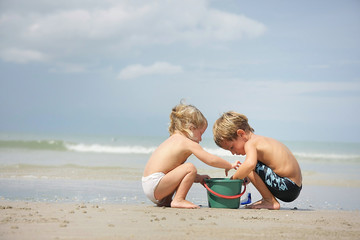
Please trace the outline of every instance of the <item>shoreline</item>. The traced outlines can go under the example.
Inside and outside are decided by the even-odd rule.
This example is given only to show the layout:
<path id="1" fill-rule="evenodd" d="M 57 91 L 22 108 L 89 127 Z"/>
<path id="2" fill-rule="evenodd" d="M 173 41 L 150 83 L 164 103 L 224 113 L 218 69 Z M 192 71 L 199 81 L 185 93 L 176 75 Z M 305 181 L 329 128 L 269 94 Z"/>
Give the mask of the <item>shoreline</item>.
<path id="1" fill-rule="evenodd" d="M 143 193 L 140 181 L 97 180 L 87 180 L 83 179 L 79 180 L 69 179 L 0 179 L 0 201 L 20 201 L 59 203 L 79 203 L 84 202 L 94 204 L 126 204 L 133 205 L 152 204 Z M 354 187 L 320 186 L 314 185 L 304 185 L 299 198 L 290 203 L 280 202 L 281 206 L 288 209 L 298 208 L 299 209 L 322 210 L 360 210 L 358 202 L 360 195 L 360 187 Z M 187 200 L 199 205 L 208 206 L 207 192 L 205 188 L 199 184 L 194 184 L 187 195 Z M 251 191 L 253 203 L 262 198 L 257 190 L 250 184 L 248 186 Z"/>
<path id="2" fill-rule="evenodd" d="M 229 209 L 220 209 L 203 207 L 199 209 L 178 209 L 157 207 L 147 204 L 136 205 L 120 204 L 66 203 L 33 202 L 17 201 L 8 201 L 0 200 L 0 239 L 7 239 L 99 239 L 177 239 L 227 239 L 240 237 L 244 239 L 259 237 L 271 239 L 358 239 L 360 235 L 360 211 L 330 210 L 285 209 L 275 210 Z"/>

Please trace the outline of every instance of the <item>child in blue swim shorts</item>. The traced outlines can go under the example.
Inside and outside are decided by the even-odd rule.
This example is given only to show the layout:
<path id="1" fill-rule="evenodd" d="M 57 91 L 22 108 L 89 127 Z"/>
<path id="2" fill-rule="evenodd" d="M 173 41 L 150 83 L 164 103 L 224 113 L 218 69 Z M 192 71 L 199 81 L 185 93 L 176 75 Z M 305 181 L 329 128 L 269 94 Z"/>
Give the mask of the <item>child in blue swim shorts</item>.
<path id="1" fill-rule="evenodd" d="M 280 204 L 277 199 L 287 202 L 294 201 L 299 195 L 302 188 L 302 176 L 300 167 L 295 157 L 289 149 L 282 143 L 274 139 L 254 134 L 254 129 L 249 126 L 247 116 L 231 111 L 223 114 L 215 123 L 213 127 L 214 140 L 217 145 L 226 150 L 228 150 L 234 155 L 246 155 L 245 161 L 240 165 L 235 173 L 232 177 L 234 179 L 241 179 L 248 178 L 260 193 L 262 195 L 262 199 L 246 207 L 258 209 L 262 208 L 269 209 L 280 209 Z"/>

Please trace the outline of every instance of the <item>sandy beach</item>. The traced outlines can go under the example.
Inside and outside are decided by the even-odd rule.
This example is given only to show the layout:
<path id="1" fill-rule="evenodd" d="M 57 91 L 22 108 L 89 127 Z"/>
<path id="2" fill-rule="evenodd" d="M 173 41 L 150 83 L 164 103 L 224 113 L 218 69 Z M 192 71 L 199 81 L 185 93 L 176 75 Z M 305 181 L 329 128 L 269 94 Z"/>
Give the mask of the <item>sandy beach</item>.
<path id="1" fill-rule="evenodd" d="M 207 193 L 205 188 L 199 184 L 194 184 L 187 195 L 187 199 L 203 207 L 194 210 L 163 208 L 156 207 L 148 200 L 143 192 L 140 180 L 147 160 L 157 143 L 161 142 L 161 138 L 145 137 L 133 138 L 131 143 L 125 136 L 112 143 L 108 138 L 92 140 L 85 137 L 78 140 L 37 140 L 36 136 L 24 137 L 4 137 L 3 141 L 0 134 L 0 240 L 32 239 L 37 240 L 72 239 L 76 240 L 149 239 L 182 239 L 271 239 L 360 239 L 360 212 L 358 200 L 360 196 L 360 150 L 360 145 L 347 143 L 339 144 L 300 142 L 289 143 L 299 160 L 303 174 L 303 189 L 298 199 L 290 203 L 281 203 L 281 211 L 239 209 L 238 210 L 207 208 Z M 206 166 L 193 156 L 187 160 L 197 166 L 199 174 L 208 174 L 212 177 L 224 177 L 223 170 Z M 223 155 L 210 138 L 209 142 L 203 141 L 203 145 L 211 152 L 219 154 L 231 163 L 239 156 Z M 250 185 L 253 203 L 262 197 L 251 184 Z"/>
<path id="2" fill-rule="evenodd" d="M 229 239 L 233 238 L 244 239 L 264 238 L 269 239 L 360 239 L 360 211 L 284 209 L 278 211 L 239 209 L 220 209 L 203 207 L 199 209 L 190 210 L 184 209 L 161 208 L 146 204 L 132 205 L 102 204 L 50 203 L 15 201 L 4 201 L 0 202 L 0 239 L 85 239 Z"/>

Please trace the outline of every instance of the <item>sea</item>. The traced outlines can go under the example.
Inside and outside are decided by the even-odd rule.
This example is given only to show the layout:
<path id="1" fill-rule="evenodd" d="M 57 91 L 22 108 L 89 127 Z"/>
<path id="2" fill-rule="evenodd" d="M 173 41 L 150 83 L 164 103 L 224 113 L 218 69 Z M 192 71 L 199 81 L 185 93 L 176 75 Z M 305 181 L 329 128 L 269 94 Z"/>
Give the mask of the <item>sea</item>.
<path id="1" fill-rule="evenodd" d="M 16 134 L 0 133 L 0 200 L 15 201 L 21 201 L 98 203 L 121 204 L 139 204 L 154 205 L 145 196 L 142 191 L 141 180 L 145 164 L 158 145 L 165 140 L 168 136 L 87 136 Z M 337 210 L 360 210 L 360 143 L 295 141 L 282 141 L 293 152 L 301 167 L 303 176 L 303 189 L 298 199 L 290 203 L 279 202 L 283 209 L 310 210 L 326 209 Z M 241 156 L 234 156 L 229 152 L 217 147 L 211 138 L 204 138 L 200 144 L 206 151 L 223 158 L 232 163 L 237 160 L 243 162 L 245 158 Z M 188 194 L 187 199 L 203 207 L 208 207 L 207 190 L 200 184 L 194 183 Z M 225 177 L 224 170 L 208 166 L 192 155 L 187 161 L 192 162 L 197 168 L 199 174 L 207 174 L 212 177 Z M 253 186 L 248 184 L 253 203 L 262 197 Z"/>

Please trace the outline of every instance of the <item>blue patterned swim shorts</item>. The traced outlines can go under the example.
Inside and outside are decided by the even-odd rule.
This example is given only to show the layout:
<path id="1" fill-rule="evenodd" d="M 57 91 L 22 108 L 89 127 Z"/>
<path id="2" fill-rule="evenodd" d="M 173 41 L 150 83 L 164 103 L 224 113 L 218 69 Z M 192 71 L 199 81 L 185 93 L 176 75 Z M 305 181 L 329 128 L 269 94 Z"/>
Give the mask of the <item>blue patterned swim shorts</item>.
<path id="1" fill-rule="evenodd" d="M 259 161 L 258 162 L 256 166 L 255 171 L 260 177 L 263 180 L 267 187 L 274 196 L 275 197 L 282 201 L 287 202 L 291 202 L 295 200 L 299 195 L 302 188 L 302 186 L 297 186 L 293 181 L 288 178 L 284 177 L 280 177 L 280 176 L 273 172 L 273 170 L 266 165 Z"/>

